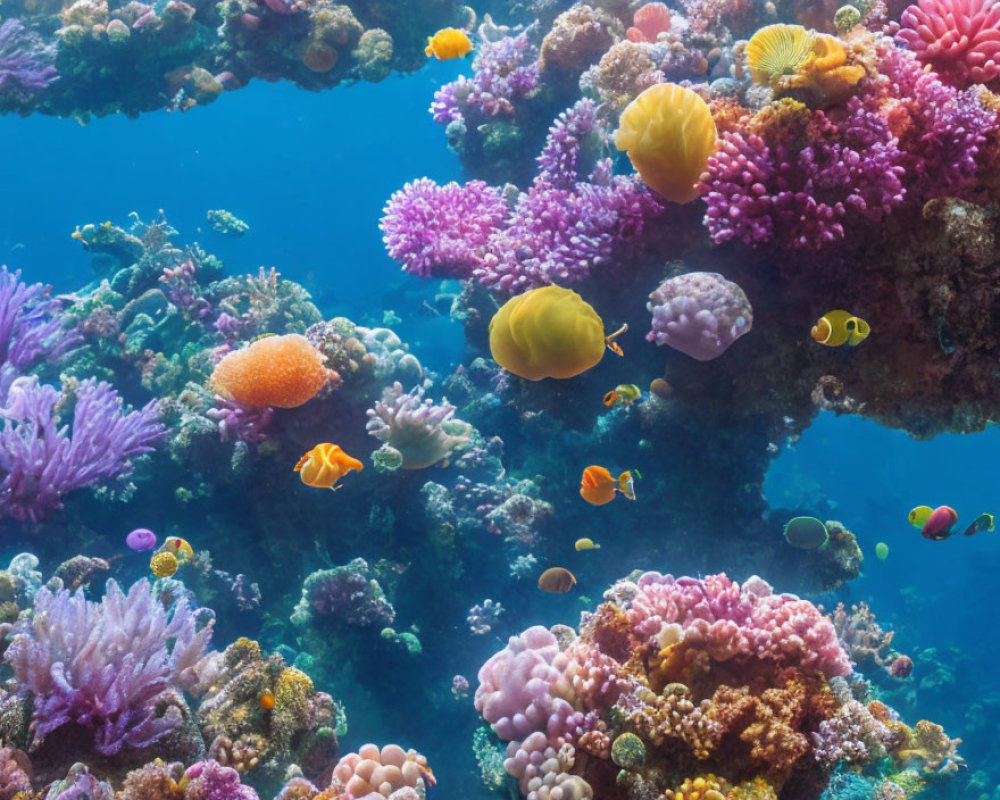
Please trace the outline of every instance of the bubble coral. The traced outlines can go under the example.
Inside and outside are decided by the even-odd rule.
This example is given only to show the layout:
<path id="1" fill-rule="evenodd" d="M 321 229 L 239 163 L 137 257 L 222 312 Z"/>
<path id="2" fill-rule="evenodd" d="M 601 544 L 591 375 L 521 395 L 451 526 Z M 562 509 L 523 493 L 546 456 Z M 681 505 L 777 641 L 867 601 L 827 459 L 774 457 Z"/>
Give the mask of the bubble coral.
<path id="1" fill-rule="evenodd" d="M 973 83 L 988 83 L 1000 75 L 1000 4 L 994 0 L 920 0 L 917 4 L 908 6 L 901 15 L 898 39 L 915 52 L 923 64 L 928 65 L 947 82 L 961 89 Z"/>
<path id="2" fill-rule="evenodd" d="M 627 152 L 633 165 L 646 185 L 673 202 L 687 203 L 699 197 L 698 179 L 715 149 L 717 133 L 710 109 L 703 99 L 691 90 L 672 83 L 653 85 L 641 93 L 623 112 L 615 136 L 616 147 Z"/>
<path id="3" fill-rule="evenodd" d="M 407 751 L 394 744 L 379 747 L 373 744 L 364 744 L 358 751 L 343 757 L 334 769 L 333 786 L 357 798 L 388 797 L 399 790 L 408 787 L 422 791 L 436 782 L 425 757 L 411 749 Z"/>
<path id="4" fill-rule="evenodd" d="M 753 319 L 752 308 L 743 290 L 736 284 L 716 273 L 692 272 L 664 280 L 651 295 L 647 307 L 652 313 L 652 329 L 645 338 L 660 345 L 668 345 L 700 361 L 707 361 L 719 357 L 740 337 L 751 331 Z"/>
<path id="5" fill-rule="evenodd" d="M 288 334 L 281 336 L 269 336 L 252 343 L 249 347 L 229 353 L 217 364 L 211 378 L 212 388 L 221 395 L 242 405 L 292 408 L 302 405 L 314 397 L 332 377 L 331 372 L 324 365 L 324 357 L 305 337 L 298 334 Z"/>

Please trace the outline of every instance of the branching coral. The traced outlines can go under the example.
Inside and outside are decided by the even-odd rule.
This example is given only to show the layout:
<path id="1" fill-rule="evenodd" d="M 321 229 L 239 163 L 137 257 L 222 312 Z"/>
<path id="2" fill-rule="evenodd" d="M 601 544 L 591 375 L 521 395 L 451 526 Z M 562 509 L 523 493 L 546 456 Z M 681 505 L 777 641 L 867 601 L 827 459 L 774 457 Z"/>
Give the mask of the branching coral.
<path id="1" fill-rule="evenodd" d="M 33 699 L 32 732 L 36 746 L 66 726 L 90 731 L 96 752 L 112 756 L 126 749 L 141 750 L 180 725 L 187 708 L 177 689 L 192 688 L 197 678 L 197 666 L 211 637 L 212 625 L 199 626 L 195 612 L 182 599 L 168 612 L 154 600 L 148 581 L 136 582 L 126 596 L 112 579 L 100 604 L 86 600 L 81 590 L 74 593 L 63 590 L 55 594 L 43 588 L 35 594 L 33 617 L 20 627 L 5 655 L 18 683 Z"/>

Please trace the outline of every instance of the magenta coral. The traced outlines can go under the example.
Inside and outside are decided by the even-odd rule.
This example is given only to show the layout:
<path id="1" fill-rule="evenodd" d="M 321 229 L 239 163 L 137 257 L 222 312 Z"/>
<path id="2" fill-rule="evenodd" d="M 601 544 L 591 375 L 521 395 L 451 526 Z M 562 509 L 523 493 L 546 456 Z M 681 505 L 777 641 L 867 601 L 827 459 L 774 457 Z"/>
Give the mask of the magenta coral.
<path id="1" fill-rule="evenodd" d="M 902 153 L 883 116 L 867 108 L 858 97 L 850 99 L 844 116 L 836 121 L 821 111 L 813 111 L 798 137 L 782 135 L 770 143 L 757 134 L 735 131 L 725 132 L 702 177 L 703 195 L 707 205 L 705 225 L 716 244 L 735 239 L 751 246 L 773 241 L 780 245 L 798 249 L 815 249 L 844 238 L 849 227 L 880 221 L 904 200 Z"/>
<path id="2" fill-rule="evenodd" d="M 441 186 L 426 177 L 409 183 L 393 194 L 386 206 L 380 225 L 390 257 L 401 262 L 407 271 L 424 278 L 466 278 L 483 263 L 483 254 L 490 235 L 503 219 L 508 207 L 499 191 L 479 180 L 460 185 L 454 182 Z"/>
<path id="3" fill-rule="evenodd" d="M 251 787 L 242 785 L 239 773 L 234 769 L 220 765 L 214 760 L 197 762 L 185 771 L 185 798 L 192 800 L 259 800 L 258 794 Z"/>
<path id="4" fill-rule="evenodd" d="M 994 0 L 920 0 L 917 4 L 908 6 L 902 14 L 898 38 L 915 52 L 922 63 L 930 65 L 940 76 L 953 85 L 963 87 L 973 83 L 988 83 L 1000 75 L 1000 4 Z"/>
<path id="5" fill-rule="evenodd" d="M 755 575 L 741 585 L 722 574 L 699 579 L 685 577 L 679 578 L 653 572 L 642 575 L 637 584 L 640 589 L 631 602 L 628 615 L 633 631 L 645 640 L 662 635 L 672 627 L 671 637 L 708 653 L 714 660 L 725 661 L 739 656 L 770 660 L 780 666 L 820 670 L 828 677 L 848 675 L 852 671 L 849 657 L 839 643 L 832 623 L 811 603 L 789 594 L 774 595 L 769 584 Z"/>

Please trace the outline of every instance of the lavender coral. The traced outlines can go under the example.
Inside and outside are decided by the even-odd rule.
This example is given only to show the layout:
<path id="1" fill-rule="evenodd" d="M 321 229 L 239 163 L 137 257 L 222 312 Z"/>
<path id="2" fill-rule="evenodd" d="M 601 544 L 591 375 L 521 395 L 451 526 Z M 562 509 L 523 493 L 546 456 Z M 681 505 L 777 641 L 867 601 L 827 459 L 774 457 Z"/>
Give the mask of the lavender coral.
<path id="1" fill-rule="evenodd" d="M 647 306 L 652 314 L 652 329 L 645 338 L 660 345 L 666 344 L 700 361 L 712 360 L 723 354 L 734 341 L 751 330 L 753 318 L 751 305 L 741 287 L 716 273 L 694 272 L 664 280 L 651 295 Z"/>
<path id="2" fill-rule="evenodd" d="M 158 407 L 155 401 L 138 410 L 123 413 L 121 399 L 110 385 L 90 379 L 81 381 L 70 394 L 63 395 L 51 386 L 39 384 L 36 377 L 21 377 L 13 382 L 0 413 L 3 424 L 0 434 L 0 471 L 3 475 L 0 491 L 0 516 L 36 521 L 61 506 L 61 497 L 69 491 L 127 474 L 131 468 L 129 459 L 152 450 L 155 443 L 164 437 L 167 429 L 157 421 Z M 70 398 L 75 399 L 71 432 L 61 423 L 58 408 Z"/>
<path id="3" fill-rule="evenodd" d="M 95 750 L 105 756 L 145 748 L 181 724 L 184 701 L 177 691 L 191 688 L 197 679 L 197 666 L 211 638 L 212 623 L 199 627 L 196 613 L 181 599 L 168 612 L 154 600 L 148 580 L 135 582 L 126 596 L 113 579 L 108 581 L 106 594 L 100 603 L 86 600 L 82 590 L 72 593 L 65 590 L 54 593 L 43 587 L 35 594 L 34 615 L 19 628 L 5 654 L 19 686 L 31 694 L 33 702 L 32 731 L 35 747 L 66 725 L 91 732 Z"/>
<path id="4" fill-rule="evenodd" d="M 304 582 L 301 599 L 294 609 L 291 619 L 294 625 L 306 626 L 315 618 L 330 620 L 350 626 L 391 625 L 395 618 L 395 610 L 384 594 L 378 582 L 370 576 L 367 562 L 361 558 L 356 558 L 348 564 L 311 573 Z"/>
<path id="5" fill-rule="evenodd" d="M 7 19 L 0 26 L 0 106 L 20 106 L 30 101 L 34 94 L 48 87 L 58 76 L 54 63 L 56 46 L 43 44 L 40 38 L 30 31 L 17 19 Z"/>
<path id="6" fill-rule="evenodd" d="M 444 401 L 438 405 L 424 398 L 424 389 L 418 386 L 406 394 L 398 381 L 384 390 L 382 398 L 367 412 L 369 419 L 366 427 L 370 434 L 384 443 L 383 448 L 390 448 L 400 454 L 402 469 L 422 469 L 438 462 L 468 443 L 471 426 L 454 417 L 455 407 Z"/>

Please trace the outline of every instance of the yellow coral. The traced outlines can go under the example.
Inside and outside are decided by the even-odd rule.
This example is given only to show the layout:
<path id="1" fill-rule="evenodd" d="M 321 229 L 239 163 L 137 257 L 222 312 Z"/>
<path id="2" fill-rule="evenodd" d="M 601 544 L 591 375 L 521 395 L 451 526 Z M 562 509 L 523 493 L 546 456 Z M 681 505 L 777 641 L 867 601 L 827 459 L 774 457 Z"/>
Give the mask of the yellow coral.
<path id="1" fill-rule="evenodd" d="M 179 565 L 177 558 L 170 552 L 163 551 L 155 554 L 151 559 L 150 564 L 150 568 L 154 576 L 158 578 L 163 578 L 172 576 L 177 572 Z"/>
<path id="2" fill-rule="evenodd" d="M 671 201 L 683 204 L 698 198 L 698 181 L 716 147 L 717 130 L 709 107 L 697 93 L 673 83 L 663 83 L 648 87 L 623 112 L 614 138 L 616 147 L 627 152 L 633 165 L 646 185 Z"/>
<path id="3" fill-rule="evenodd" d="M 725 780 L 712 774 L 686 780 L 672 795 L 672 800 L 726 800 L 729 787 Z"/>
<path id="4" fill-rule="evenodd" d="M 847 53 L 842 43 L 835 37 L 814 32 L 798 25 L 776 24 L 759 29 L 747 44 L 745 53 L 752 80 L 759 85 L 768 86 L 778 95 L 797 89 L 805 90 L 819 103 L 832 103 L 843 98 L 866 74 L 865 68 L 855 64 L 847 65 Z"/>

